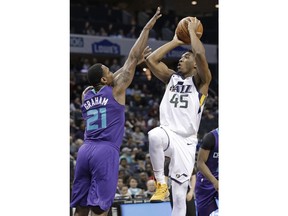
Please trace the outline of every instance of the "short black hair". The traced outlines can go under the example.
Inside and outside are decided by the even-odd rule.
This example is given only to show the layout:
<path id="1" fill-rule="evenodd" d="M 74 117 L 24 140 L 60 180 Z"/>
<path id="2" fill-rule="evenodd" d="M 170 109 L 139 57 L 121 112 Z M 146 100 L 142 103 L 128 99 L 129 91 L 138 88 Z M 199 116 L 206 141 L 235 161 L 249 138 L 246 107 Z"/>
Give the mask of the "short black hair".
<path id="1" fill-rule="evenodd" d="M 101 67 L 102 65 L 101 63 L 97 63 L 93 65 L 88 69 L 88 73 L 87 77 L 90 84 L 94 87 L 96 87 L 101 81 L 102 76 L 103 78 L 103 71 Z"/>

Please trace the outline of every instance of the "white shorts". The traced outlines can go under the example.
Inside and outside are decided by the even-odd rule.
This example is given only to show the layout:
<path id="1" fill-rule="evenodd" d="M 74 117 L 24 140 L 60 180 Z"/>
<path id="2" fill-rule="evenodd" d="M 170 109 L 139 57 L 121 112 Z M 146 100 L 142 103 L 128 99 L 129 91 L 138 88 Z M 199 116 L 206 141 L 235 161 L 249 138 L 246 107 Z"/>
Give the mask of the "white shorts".
<path id="1" fill-rule="evenodd" d="M 168 137 L 168 142 L 167 147 L 164 151 L 165 156 L 169 157 L 170 159 L 169 170 L 169 175 L 171 179 L 179 183 L 184 183 L 184 182 L 189 180 L 192 174 L 195 162 L 195 157 L 197 141 L 197 137 L 183 137 L 170 130 L 170 129 L 164 126 L 160 126 L 166 133 Z"/>

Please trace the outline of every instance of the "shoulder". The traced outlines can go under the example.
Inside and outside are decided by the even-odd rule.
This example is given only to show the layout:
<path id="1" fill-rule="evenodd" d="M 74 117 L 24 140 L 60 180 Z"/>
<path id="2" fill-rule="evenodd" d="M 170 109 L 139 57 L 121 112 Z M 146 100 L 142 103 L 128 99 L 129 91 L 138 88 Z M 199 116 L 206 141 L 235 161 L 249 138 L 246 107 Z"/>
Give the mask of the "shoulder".
<path id="1" fill-rule="evenodd" d="M 203 139 L 200 147 L 206 150 L 212 150 L 214 148 L 215 144 L 215 137 L 212 132 L 210 132 L 206 134 Z"/>

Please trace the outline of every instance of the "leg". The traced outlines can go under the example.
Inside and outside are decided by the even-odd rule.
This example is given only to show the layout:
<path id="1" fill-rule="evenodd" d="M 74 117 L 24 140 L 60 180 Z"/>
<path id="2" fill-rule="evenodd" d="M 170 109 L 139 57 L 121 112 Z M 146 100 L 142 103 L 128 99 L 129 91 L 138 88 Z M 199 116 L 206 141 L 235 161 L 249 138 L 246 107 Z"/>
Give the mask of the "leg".
<path id="1" fill-rule="evenodd" d="M 89 153 L 89 146 L 88 146 L 84 144 L 80 148 L 78 152 L 77 163 L 76 162 L 75 174 L 71 195 L 71 201 L 70 206 L 71 208 L 75 207 L 77 215 L 79 214 L 78 212 L 80 211 L 80 215 L 82 215 L 81 213 L 83 208 L 87 206 L 87 200 L 88 192 L 90 188 L 91 179 L 90 176 L 88 160 L 87 160 Z"/>
<path id="2" fill-rule="evenodd" d="M 158 127 L 153 129 L 148 133 L 149 145 L 149 152 L 154 173 L 155 177 L 157 181 L 158 182 L 162 184 L 166 183 L 164 173 L 164 163 L 165 159 L 164 150 L 167 149 L 168 145 L 168 140 L 169 142 L 168 136 L 165 131 L 162 128 Z"/>
<path id="3" fill-rule="evenodd" d="M 186 214 L 186 198 L 187 190 L 189 182 L 187 181 L 183 182 L 185 183 L 180 184 L 174 181 L 172 181 L 173 200 L 173 203 L 172 216 L 185 216 Z"/>
<path id="4" fill-rule="evenodd" d="M 191 197 L 193 198 L 189 201 L 186 201 L 186 208 L 187 206 L 186 212 L 186 216 L 196 216 L 196 212 L 195 203 L 194 197 Z"/>
<path id="5" fill-rule="evenodd" d="M 152 197 L 151 196 L 150 202 L 162 202 L 166 200 L 166 199 L 169 195 L 169 193 L 164 173 L 164 166 L 165 156 L 164 152 L 169 146 L 169 138 L 167 134 L 163 128 L 157 127 L 150 131 L 148 135 L 149 141 L 149 151 L 155 177 L 157 182 L 156 191 Z"/>
<path id="6" fill-rule="evenodd" d="M 91 207 L 92 215 L 93 216 L 107 216 L 108 215 L 108 211 L 110 210 L 106 211 L 102 210 L 99 206 L 94 206 L 96 207 Z"/>
<path id="7" fill-rule="evenodd" d="M 77 206 L 75 211 L 74 216 L 88 216 L 89 210 L 90 210 L 89 207 L 83 207 Z"/>

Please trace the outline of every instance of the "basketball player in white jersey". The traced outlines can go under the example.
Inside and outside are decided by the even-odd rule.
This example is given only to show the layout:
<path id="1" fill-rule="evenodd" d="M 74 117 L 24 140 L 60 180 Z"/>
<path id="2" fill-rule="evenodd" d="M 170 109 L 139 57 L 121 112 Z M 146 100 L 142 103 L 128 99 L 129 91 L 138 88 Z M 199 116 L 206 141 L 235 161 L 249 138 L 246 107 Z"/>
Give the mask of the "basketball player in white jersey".
<path id="1" fill-rule="evenodd" d="M 146 58 L 147 65 L 154 75 L 163 82 L 167 84 L 165 92 L 160 105 L 160 126 L 153 129 L 148 133 L 149 143 L 149 151 L 155 177 L 157 181 L 157 189 L 154 195 L 151 197 L 150 202 L 163 202 L 169 194 L 165 180 L 164 171 L 164 160 L 165 156 L 170 157 L 169 173 L 172 180 L 173 196 L 173 205 L 172 216 L 185 216 L 186 212 L 186 195 L 189 182 L 195 162 L 195 156 L 197 140 L 197 135 L 206 97 L 208 96 L 208 90 L 211 79 L 211 75 L 206 58 L 204 46 L 195 33 L 200 21 L 195 18 L 190 18 L 188 26 L 191 42 L 191 50 L 183 54 L 178 64 L 178 72 L 169 69 L 161 60 L 167 53 L 176 47 L 185 44 L 178 39 L 176 33 L 173 39 L 156 50 Z"/>

